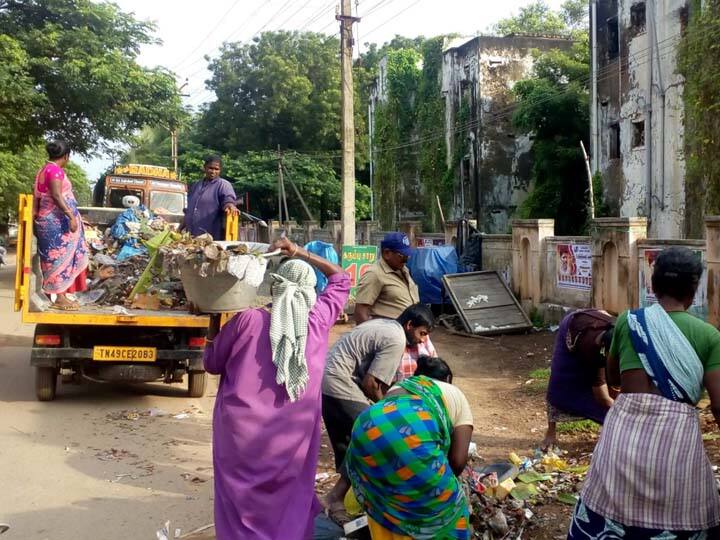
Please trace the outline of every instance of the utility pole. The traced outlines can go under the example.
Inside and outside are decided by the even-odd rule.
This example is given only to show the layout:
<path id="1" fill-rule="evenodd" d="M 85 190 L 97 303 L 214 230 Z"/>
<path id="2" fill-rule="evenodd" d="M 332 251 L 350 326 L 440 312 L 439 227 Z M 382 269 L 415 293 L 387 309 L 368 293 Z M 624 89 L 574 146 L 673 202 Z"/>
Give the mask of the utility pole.
<path id="1" fill-rule="evenodd" d="M 283 222 L 282 215 L 282 210 L 284 207 L 285 217 L 285 222 L 289 221 L 290 218 L 287 205 L 286 194 L 284 184 L 283 171 L 282 158 L 282 154 L 280 150 L 280 145 L 278 145 L 278 188 L 279 199 L 278 203 L 279 215 L 279 221 L 282 225 Z"/>
<path id="2" fill-rule="evenodd" d="M 178 174 L 178 128 L 175 123 L 171 128 L 171 159 L 173 163 L 173 170 L 174 170 L 176 179 L 179 179 Z M 188 97 L 190 94 L 183 94 L 182 91 L 190 82 L 186 79 L 183 85 L 179 86 L 178 92 L 181 97 Z"/>
<path id="3" fill-rule="evenodd" d="M 173 163 L 173 169 L 177 179 L 178 169 L 178 146 L 177 148 L 178 143 L 177 139 L 178 135 L 177 128 L 173 128 L 171 131 L 171 155 Z"/>
<path id="4" fill-rule="evenodd" d="M 280 150 L 280 145 L 278 145 L 278 222 L 281 226 L 283 222 L 282 199 L 282 164 Z"/>
<path id="5" fill-rule="evenodd" d="M 351 0 L 341 0 L 341 14 L 335 17 L 340 21 L 341 39 L 341 85 L 342 107 L 342 192 L 341 205 L 342 245 L 355 245 L 355 197 L 354 136 L 353 85 L 352 63 L 353 41 L 352 24 L 360 19 L 352 17 Z"/>

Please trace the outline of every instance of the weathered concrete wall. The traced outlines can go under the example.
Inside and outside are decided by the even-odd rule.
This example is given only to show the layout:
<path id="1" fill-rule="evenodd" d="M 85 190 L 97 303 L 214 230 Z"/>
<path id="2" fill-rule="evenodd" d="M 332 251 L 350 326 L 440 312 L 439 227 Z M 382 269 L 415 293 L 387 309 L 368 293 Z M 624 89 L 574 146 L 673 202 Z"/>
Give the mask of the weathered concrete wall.
<path id="1" fill-rule="evenodd" d="M 635 0 L 612 0 L 596 3 L 598 11 L 595 24 L 598 45 L 597 64 L 594 68 L 597 79 L 598 102 L 590 106 L 597 128 L 592 146 L 596 151 L 592 166 L 603 174 L 603 191 L 612 213 L 621 217 L 644 216 L 649 218 L 649 233 L 655 237 L 682 238 L 685 232 L 683 80 L 677 69 L 677 46 L 686 11 L 686 0 L 657 0 L 651 3 Z M 648 156 L 650 160 L 651 181 L 648 185 Z"/>
<path id="2" fill-rule="evenodd" d="M 482 237 L 482 270 L 495 270 L 501 275 L 506 283 L 512 288 L 512 264 L 513 260 L 512 235 L 504 235 L 484 234 Z"/>
<path id="3" fill-rule="evenodd" d="M 547 238 L 554 235 L 554 219 L 528 219 L 526 220 L 513 220 L 512 225 L 512 246 L 513 250 L 512 279 L 513 290 L 524 309 L 528 310 L 541 304 L 542 300 L 543 281 L 545 277 L 546 269 L 544 265 L 545 243 Z"/>
<path id="4" fill-rule="evenodd" d="M 637 242 L 647 237 L 647 220 L 643 218 L 599 218 L 592 223 L 593 278 L 593 305 L 604 309 L 611 313 L 617 314 L 638 304 L 637 265 Z"/>
<path id="5" fill-rule="evenodd" d="M 572 236 L 560 237 L 554 236 L 546 238 L 543 266 L 544 266 L 542 286 L 542 295 L 541 302 L 547 304 L 556 304 L 567 307 L 578 308 L 587 308 L 591 306 L 592 300 L 592 293 L 591 288 L 582 289 L 579 285 L 573 289 L 558 283 L 557 271 L 558 263 L 558 244 L 591 244 L 591 236 Z"/>
<path id="6" fill-rule="evenodd" d="M 654 295 L 651 284 L 652 271 L 654 260 L 658 252 L 671 247 L 685 247 L 698 253 L 706 268 L 706 252 L 707 246 L 705 240 L 679 240 L 657 239 L 645 239 L 637 242 L 637 259 L 638 276 L 637 280 L 638 294 L 638 307 L 644 307 L 654 302 Z M 705 268 L 695 299 L 689 311 L 696 316 L 708 320 L 707 271 Z"/>
<path id="7" fill-rule="evenodd" d="M 705 218 L 706 263 L 707 283 L 708 313 L 708 322 L 716 327 L 720 326 L 720 217 L 715 216 Z"/>
<path id="8" fill-rule="evenodd" d="M 529 188 L 532 162 L 532 144 L 528 134 L 516 133 L 511 124 L 514 99 L 512 89 L 515 83 L 531 76 L 534 63 L 533 51 L 572 47 L 572 43 L 566 39 L 523 36 L 491 37 L 481 36 L 471 39 L 458 39 L 446 44 L 443 61 L 442 88 L 446 103 L 446 140 L 449 167 L 455 167 L 456 181 L 454 202 L 451 214 L 453 219 L 477 214 L 481 229 L 489 233 L 506 233 L 517 208 L 526 197 Z M 458 139 L 464 141 L 461 147 L 456 147 Z M 460 157 L 459 165 L 453 160 Z"/>

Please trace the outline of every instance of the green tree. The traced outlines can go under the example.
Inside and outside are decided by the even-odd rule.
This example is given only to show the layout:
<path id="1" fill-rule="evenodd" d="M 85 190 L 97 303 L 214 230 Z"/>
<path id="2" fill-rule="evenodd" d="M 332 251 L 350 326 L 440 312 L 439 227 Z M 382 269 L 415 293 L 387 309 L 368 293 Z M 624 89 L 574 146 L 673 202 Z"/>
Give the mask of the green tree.
<path id="1" fill-rule="evenodd" d="M 212 60 L 209 67 L 213 75 L 207 85 L 218 98 L 208 106 L 199 121 L 197 142 L 206 147 L 213 147 L 223 152 L 234 152 L 269 149 L 278 147 L 300 150 L 338 149 L 340 125 L 340 87 L 339 42 L 337 38 L 314 33 L 278 31 L 264 33 L 249 43 L 229 43 L 224 45 L 218 58 Z"/>
<path id="2" fill-rule="evenodd" d="M 685 108 L 685 143 L 686 169 L 685 186 L 686 208 L 694 210 L 686 212 L 685 223 L 687 237 L 700 239 L 704 233 L 703 215 L 716 215 L 720 213 L 720 140 L 720 42 L 716 39 L 720 32 L 720 5 L 717 1 L 707 2 L 691 0 L 689 24 L 683 35 L 680 47 L 679 66 L 685 80 L 683 96 Z"/>
<path id="3" fill-rule="evenodd" d="M 538 56 L 535 66 L 535 78 L 518 82 L 513 89 L 518 103 L 513 118 L 514 125 L 520 129 L 534 134 L 533 152 L 534 156 L 532 179 L 532 190 L 520 209 L 521 216 L 527 218 L 555 218 L 558 234 L 577 234 L 585 230 L 587 223 L 587 180 L 584 162 L 579 144 L 582 139 L 587 147 L 589 127 L 588 77 L 589 64 L 587 43 L 578 43 L 570 52 L 555 50 Z"/>
<path id="4" fill-rule="evenodd" d="M 292 186 L 293 182 L 316 220 L 339 219 L 340 213 L 340 181 L 331 161 L 315 158 L 291 151 L 283 153 L 282 159 L 284 174 L 286 197 L 290 216 L 298 222 L 308 219 L 303 207 Z M 278 211 L 278 152 L 268 151 L 236 153 L 223 156 L 223 169 L 222 176 L 232 182 L 237 194 L 248 193 L 252 212 L 268 219 L 277 219 Z M 191 181 L 198 179 L 205 151 L 200 148 L 193 148 L 183 154 L 180 164 L 185 177 Z M 358 219 L 369 219 L 369 188 L 356 183 L 356 213 Z"/>
<path id="5" fill-rule="evenodd" d="M 42 144 L 28 145 L 19 152 L 0 151 L 0 224 L 15 217 L 17 213 L 18 197 L 21 193 L 32 193 L 35 178 L 36 174 L 46 161 L 46 154 Z M 84 206 L 90 202 L 90 186 L 86 175 L 81 167 L 74 162 L 70 162 L 66 167 L 65 171 L 73 186 L 73 192 L 79 204 Z"/>
<path id="6" fill-rule="evenodd" d="M 560 9 L 561 14 L 567 27 L 572 30 L 587 33 L 589 21 L 589 4 L 587 0 L 566 0 L 562 5 Z"/>
<path id="7" fill-rule="evenodd" d="M 179 96 L 172 73 L 160 68 L 148 69 L 140 66 L 136 61 L 140 46 L 154 42 L 151 23 L 140 22 L 111 3 L 96 3 L 89 0 L 0 0 L 0 140 L 0 148 L 16 150 L 42 136 L 51 136 L 66 139 L 75 151 L 86 154 L 102 145 L 102 141 L 129 141 L 136 130 L 147 124 L 176 124 L 183 114 Z"/>
<path id="8" fill-rule="evenodd" d="M 389 50 L 387 57 L 387 100 L 377 104 L 375 116 L 375 139 L 374 144 L 378 147 L 375 189 L 377 215 L 382 227 L 389 229 L 395 225 L 397 213 L 397 197 L 400 185 L 414 175 L 417 168 L 417 153 L 412 146 L 401 143 L 413 135 L 416 129 L 417 111 L 416 96 L 421 76 L 420 61 L 422 56 L 414 49 Z"/>
<path id="9" fill-rule="evenodd" d="M 544 0 L 535 0 L 535 1 L 520 9 L 519 13 L 514 16 L 500 20 L 493 27 L 494 32 L 499 35 L 506 35 L 516 33 L 543 34 L 558 34 L 567 33 L 567 26 L 562 14 L 551 9 Z M 572 7 L 569 3 L 567 7 Z"/>

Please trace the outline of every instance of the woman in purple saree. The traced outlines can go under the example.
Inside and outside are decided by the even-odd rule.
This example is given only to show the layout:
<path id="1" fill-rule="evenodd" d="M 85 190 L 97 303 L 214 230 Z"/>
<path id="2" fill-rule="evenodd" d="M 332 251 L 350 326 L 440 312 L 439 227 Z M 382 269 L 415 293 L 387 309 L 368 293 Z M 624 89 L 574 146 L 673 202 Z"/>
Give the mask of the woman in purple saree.
<path id="1" fill-rule="evenodd" d="M 213 418 L 213 447 L 215 498 L 215 526 L 218 540 L 305 540 L 313 537 L 313 520 L 322 510 L 314 491 L 316 469 L 320 451 L 321 385 L 330 331 L 345 304 L 350 288 L 349 276 L 337 265 L 311 253 L 283 238 L 273 245 L 291 257 L 298 256 L 309 263 L 294 259 L 284 262 L 272 277 L 273 310 L 249 309 L 235 315 L 218 333 L 219 316 L 212 316 L 204 359 L 205 370 L 221 375 Z M 311 264 L 329 277 L 327 287 L 319 296 L 315 292 L 316 277 Z"/>

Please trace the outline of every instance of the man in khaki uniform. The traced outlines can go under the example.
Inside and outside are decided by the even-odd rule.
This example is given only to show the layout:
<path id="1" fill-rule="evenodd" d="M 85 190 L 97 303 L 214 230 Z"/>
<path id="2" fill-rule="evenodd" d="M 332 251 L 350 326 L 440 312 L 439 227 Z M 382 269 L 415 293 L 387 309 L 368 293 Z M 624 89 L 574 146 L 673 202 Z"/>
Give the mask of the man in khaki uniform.
<path id="1" fill-rule="evenodd" d="M 379 318 L 396 319 L 408 307 L 419 302 L 419 290 L 405 265 L 412 252 L 408 238 L 404 233 L 394 232 L 387 234 L 381 243 L 381 259 L 361 277 L 356 298 L 355 317 L 356 324 L 360 324 L 372 318 Z"/>

